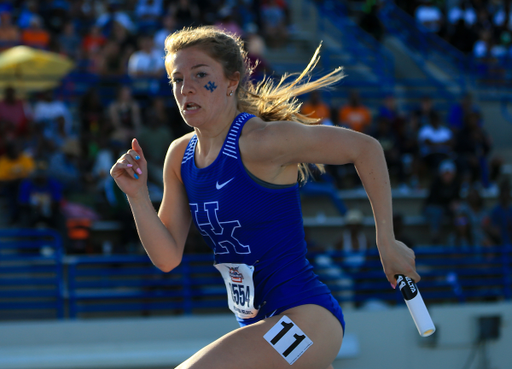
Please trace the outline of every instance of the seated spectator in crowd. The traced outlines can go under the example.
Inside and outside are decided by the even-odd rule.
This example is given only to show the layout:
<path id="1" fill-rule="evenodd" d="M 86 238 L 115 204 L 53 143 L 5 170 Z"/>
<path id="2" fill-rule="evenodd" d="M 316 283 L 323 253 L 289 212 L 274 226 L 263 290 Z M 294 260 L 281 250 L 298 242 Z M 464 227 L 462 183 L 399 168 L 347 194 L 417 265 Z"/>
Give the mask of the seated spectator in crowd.
<path id="1" fill-rule="evenodd" d="M 142 99 L 147 99 L 147 94 L 154 94 L 158 93 L 160 86 L 160 82 L 165 76 L 164 72 L 165 68 L 164 62 L 161 51 L 155 49 L 153 38 L 148 35 L 139 36 L 139 49 L 130 56 L 128 63 L 128 74 L 133 78 L 132 85 L 134 89 L 134 93 Z M 165 84 L 168 84 L 167 79 Z"/>
<path id="2" fill-rule="evenodd" d="M 12 16 L 10 12 L 4 10 L 0 12 L 0 51 L 2 51 L 18 44 L 20 40 L 20 33 L 18 27 L 12 23 Z"/>
<path id="3" fill-rule="evenodd" d="M 92 25 L 85 36 L 83 37 L 81 45 L 85 58 L 90 58 L 100 52 L 101 49 L 106 42 L 106 37 L 101 33 L 101 29 L 96 25 Z"/>
<path id="4" fill-rule="evenodd" d="M 330 106 L 321 99 L 320 91 L 316 90 L 310 93 L 308 99 L 302 104 L 300 113 L 312 118 L 320 119 L 319 124 L 328 125 L 333 125 L 331 117 L 331 110 Z"/>
<path id="5" fill-rule="evenodd" d="M 377 2 L 369 6 L 363 13 L 359 21 L 359 26 L 364 30 L 374 37 L 376 40 L 381 41 L 383 36 L 385 32 L 385 29 L 378 15 L 379 9 L 381 5 Z"/>
<path id="6" fill-rule="evenodd" d="M 60 209 L 60 203 L 63 197 L 62 188 L 59 182 L 48 173 L 48 163 L 39 159 L 35 163 L 35 169 L 30 177 L 25 178 L 21 183 L 19 193 L 18 201 L 22 215 L 22 227 L 50 228 L 59 230 L 63 230 L 63 218 Z"/>
<path id="7" fill-rule="evenodd" d="M 411 116 L 408 120 L 407 118 L 398 120 L 399 124 L 396 124 L 394 131 L 397 137 L 397 141 L 404 173 L 406 179 L 409 187 L 413 189 L 418 189 L 420 185 L 419 181 L 421 162 L 418 145 L 418 139 L 419 125 L 418 120 L 415 116 Z"/>
<path id="8" fill-rule="evenodd" d="M 425 125 L 419 129 L 418 136 L 418 142 L 421 158 L 427 169 L 432 172 L 436 172 L 439 165 L 442 161 L 451 157 L 453 153 L 453 147 L 454 141 L 452 131 L 441 123 L 440 115 L 433 111 L 430 115 L 430 119 L 429 124 Z"/>
<path id="9" fill-rule="evenodd" d="M 49 158 L 48 175 L 57 180 L 62 184 L 63 189 L 66 193 L 73 192 L 81 192 L 84 188 L 85 180 L 85 176 L 82 170 L 81 161 L 81 149 L 78 140 L 74 139 L 67 139 L 59 149 L 55 149 Z"/>
<path id="10" fill-rule="evenodd" d="M 266 58 L 266 54 L 267 46 L 263 37 L 258 32 L 258 26 L 254 23 L 250 23 L 246 25 L 244 35 L 245 44 L 247 49 L 247 57 L 251 66 L 254 68 L 251 77 L 255 82 L 262 80 L 266 76 L 271 75 L 273 71 L 270 64 Z"/>
<path id="11" fill-rule="evenodd" d="M 57 147 L 63 144 L 64 140 L 70 137 L 74 136 L 73 127 L 72 116 L 70 111 L 64 102 L 55 99 L 54 92 L 51 90 L 47 90 L 41 94 L 41 98 L 34 104 L 34 113 L 33 117 L 35 125 L 40 125 L 46 138 L 54 142 Z"/>
<path id="12" fill-rule="evenodd" d="M 4 91 L 4 99 L 0 103 L 0 126 L 4 126 L 4 128 L 0 130 L 10 137 L 17 137 L 24 136 L 29 129 L 28 125 L 31 123 L 32 113 L 29 104 L 25 101 L 16 97 L 16 90 L 12 87 L 6 87 Z"/>
<path id="13" fill-rule="evenodd" d="M 477 104 L 474 103 L 471 93 L 466 93 L 460 101 L 451 106 L 448 115 L 448 123 L 450 128 L 454 131 L 462 129 L 464 125 L 465 121 L 467 115 L 474 112 L 479 113 L 480 109 Z"/>
<path id="14" fill-rule="evenodd" d="M 491 209 L 490 216 L 491 221 L 490 222 L 489 230 L 493 238 L 498 245 L 512 245 L 512 214 L 511 191 L 512 189 L 509 181 L 503 181 L 500 185 L 499 199 L 498 204 Z"/>
<path id="15" fill-rule="evenodd" d="M 363 213 L 358 209 L 349 209 L 345 216 L 346 229 L 343 231 L 341 239 L 336 243 L 336 249 L 344 252 L 344 256 L 343 261 L 346 266 L 346 270 L 352 273 L 357 272 L 364 263 L 366 259 L 366 252 L 369 247 L 369 242 L 365 234 L 362 229 L 364 217 Z"/>
<path id="16" fill-rule="evenodd" d="M 418 120 L 419 127 L 429 124 L 430 120 L 431 113 L 435 111 L 433 104 L 432 98 L 428 95 L 424 95 L 421 99 L 419 106 L 412 111 L 412 116 Z"/>
<path id="17" fill-rule="evenodd" d="M 124 27 L 121 23 L 115 22 L 112 26 L 112 31 L 109 36 L 108 40 L 119 44 L 121 57 L 124 61 L 127 66 L 130 57 L 137 49 L 137 40 L 135 35 L 131 34 L 128 29 Z"/>
<path id="18" fill-rule="evenodd" d="M 97 56 L 97 71 L 102 80 L 102 85 L 109 85 L 109 81 L 112 79 L 116 82 L 118 78 L 126 76 L 128 60 L 121 51 L 120 45 L 114 41 L 108 40 Z"/>
<path id="19" fill-rule="evenodd" d="M 107 5 L 107 11 L 100 15 L 97 19 L 95 25 L 99 27 L 102 33 L 105 37 L 109 37 L 112 31 L 113 23 L 119 23 L 131 33 L 135 31 L 136 29 L 135 25 L 128 14 L 124 9 L 127 4 L 123 1 L 117 0 L 115 1 L 109 1 Z"/>
<path id="20" fill-rule="evenodd" d="M 439 174 L 433 180 L 429 190 L 428 195 L 425 201 L 423 213 L 428 224 L 431 237 L 430 241 L 434 244 L 438 244 L 442 241 L 441 237 L 442 225 L 447 224 L 454 225 L 454 216 L 460 201 L 460 180 L 457 178 L 456 167 L 452 161 L 446 160 L 439 165 Z"/>
<path id="21" fill-rule="evenodd" d="M 467 0 L 459 0 L 457 4 L 451 7 L 448 11 L 447 18 L 449 23 L 453 25 L 457 23 L 461 18 L 469 27 L 476 23 L 477 19 L 477 13 L 472 6 L 471 1 Z"/>
<path id="22" fill-rule="evenodd" d="M 393 127 L 396 127 L 399 122 L 397 121 L 403 119 L 402 115 L 398 108 L 395 96 L 392 94 L 387 94 L 383 100 L 381 105 L 379 106 L 377 116 L 382 117 L 388 120 Z"/>
<path id="23" fill-rule="evenodd" d="M 471 27 L 465 22 L 464 18 L 459 18 L 447 36 L 447 41 L 466 55 L 471 53 L 473 49 L 473 46 L 477 39 L 477 36 L 472 27 Z"/>
<path id="24" fill-rule="evenodd" d="M 17 19 L 17 23 L 20 29 L 24 29 L 30 27 L 30 21 L 34 16 L 38 16 L 40 13 L 39 0 L 28 0 L 23 2 L 22 7 Z"/>
<path id="25" fill-rule="evenodd" d="M 139 103 L 132 97 L 131 88 L 128 86 L 122 86 L 118 89 L 117 98 L 108 106 L 108 115 L 113 126 L 112 140 L 116 141 L 123 145 L 130 143 L 132 138 L 135 138 L 141 127 L 141 116 Z"/>
<path id="26" fill-rule="evenodd" d="M 173 15 L 177 23 L 176 24 L 177 29 L 180 29 L 184 27 L 195 26 L 199 26 L 201 16 L 201 12 L 199 8 L 194 1 L 188 0 L 179 0 L 171 3 L 168 9 L 168 13 Z"/>
<path id="27" fill-rule="evenodd" d="M 214 26 L 221 29 L 227 32 L 238 36 L 239 37 L 243 37 L 243 29 L 237 21 L 233 13 L 233 9 L 228 6 L 224 6 L 219 10 L 218 15 L 218 19 Z"/>
<path id="28" fill-rule="evenodd" d="M 177 30 L 176 25 L 176 21 L 175 17 L 171 14 L 167 14 L 162 17 L 162 24 L 160 29 L 155 33 L 154 38 L 154 48 L 161 53 L 162 57 L 165 55 L 165 50 L 164 52 L 165 44 L 165 40 L 169 35 Z"/>
<path id="29" fill-rule="evenodd" d="M 138 31 L 142 33 L 153 32 L 156 30 L 160 17 L 163 12 L 163 0 L 138 0 L 135 9 L 135 19 L 138 27 Z"/>
<path id="30" fill-rule="evenodd" d="M 34 169 L 34 162 L 33 158 L 22 151 L 22 143 L 18 140 L 9 140 L 5 146 L 5 154 L 0 155 L 0 195 L 4 197 L 8 201 L 9 220 L 9 224 L 15 224 L 19 222 L 20 218 L 19 210 L 17 206 L 18 189 L 20 184 L 23 179 L 28 177 Z"/>
<path id="31" fill-rule="evenodd" d="M 386 118 L 381 116 L 377 120 L 377 126 L 368 133 L 377 140 L 378 140 L 382 147 L 390 175 L 392 179 L 396 179 L 403 188 L 406 184 L 405 174 L 400 149 L 400 144 L 390 121 Z"/>
<path id="32" fill-rule="evenodd" d="M 489 210 L 485 206 L 484 201 L 477 187 L 471 187 L 465 200 L 460 203 L 455 216 L 455 227 L 456 231 L 455 246 L 466 247 L 470 246 L 476 249 L 483 247 L 492 245 L 492 242 L 487 233 L 489 221 Z"/>
<path id="33" fill-rule="evenodd" d="M 346 127 L 359 132 L 367 132 L 372 122 L 372 118 L 370 110 L 365 106 L 361 102 L 361 100 L 358 91 L 351 91 L 349 98 L 349 102 L 338 110 L 338 125 Z"/>
<path id="34" fill-rule="evenodd" d="M 289 36 L 288 27 L 289 20 L 288 19 L 288 8 L 286 2 L 283 0 L 265 0 L 261 6 L 261 11 L 262 33 L 265 38 L 267 45 L 271 48 L 276 48 L 283 47 L 288 41 Z"/>
<path id="35" fill-rule="evenodd" d="M 416 8 L 415 13 L 415 18 L 418 24 L 422 25 L 428 32 L 436 33 L 440 33 L 444 24 L 444 17 L 440 8 L 434 5 L 432 0 L 422 0 L 420 5 Z"/>
<path id="36" fill-rule="evenodd" d="M 42 20 L 39 16 L 35 16 L 31 18 L 29 27 L 25 29 L 21 32 L 21 43 L 28 46 L 40 49 L 48 49 L 50 42 L 51 34 L 44 28 Z"/>
<path id="37" fill-rule="evenodd" d="M 139 49 L 129 58 L 128 71 L 129 75 L 133 77 L 154 78 L 162 78 L 165 68 L 161 53 L 154 48 L 154 42 L 151 36 L 147 35 L 144 35 L 139 38 Z"/>
<path id="38" fill-rule="evenodd" d="M 73 21 L 69 21 L 64 24 L 63 28 L 63 32 L 58 36 L 58 39 L 62 53 L 66 55 L 73 60 L 78 60 L 82 58 L 81 51 L 81 45 L 82 39 L 76 31 Z"/>
<path id="39" fill-rule="evenodd" d="M 488 134 L 480 124 L 481 118 L 478 112 L 473 112 L 466 115 L 465 123 L 461 130 L 455 136 L 454 150 L 457 155 L 456 162 L 463 179 L 471 184 L 483 184 L 486 188 L 489 184 L 488 156 L 492 148 L 491 140 Z"/>

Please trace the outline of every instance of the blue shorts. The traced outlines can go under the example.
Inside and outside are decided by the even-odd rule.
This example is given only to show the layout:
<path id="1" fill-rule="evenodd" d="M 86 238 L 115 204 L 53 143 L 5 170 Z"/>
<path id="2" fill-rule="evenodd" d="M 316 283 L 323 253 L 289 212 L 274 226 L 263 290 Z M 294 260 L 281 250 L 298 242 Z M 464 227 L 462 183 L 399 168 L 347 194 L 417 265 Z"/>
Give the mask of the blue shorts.
<path id="1" fill-rule="evenodd" d="M 341 308 L 337 300 L 330 294 L 323 294 L 320 295 L 309 297 L 289 305 L 284 306 L 276 310 L 272 315 L 278 315 L 287 310 L 291 308 L 303 305 L 309 304 L 313 304 L 321 306 L 330 311 L 340 322 L 342 326 L 344 335 L 345 329 L 345 323 L 343 313 Z M 265 316 L 257 316 L 253 318 L 245 319 L 237 318 L 238 322 L 241 327 L 250 325 L 266 318 Z"/>

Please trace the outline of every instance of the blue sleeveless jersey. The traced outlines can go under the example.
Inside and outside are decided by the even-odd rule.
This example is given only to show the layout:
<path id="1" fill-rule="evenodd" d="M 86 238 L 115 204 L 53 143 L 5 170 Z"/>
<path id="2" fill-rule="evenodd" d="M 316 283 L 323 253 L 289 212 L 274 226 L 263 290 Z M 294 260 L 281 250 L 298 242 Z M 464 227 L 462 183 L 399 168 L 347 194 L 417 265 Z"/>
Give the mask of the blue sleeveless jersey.
<path id="1" fill-rule="evenodd" d="M 314 301 L 315 296 L 327 295 L 329 308 L 343 322 L 341 311 L 326 285 L 320 282 L 306 256 L 306 247 L 298 184 L 289 187 L 277 188 L 269 188 L 255 182 L 246 171 L 241 159 L 238 142 L 243 126 L 253 115 L 242 113 L 236 117 L 231 126 L 220 153 L 212 164 L 204 168 L 198 168 L 195 164 L 194 155 L 198 136 L 193 136 L 186 149 L 181 166 L 181 175 L 187 193 L 193 220 L 206 242 L 214 250 L 215 263 L 242 263 L 254 267 L 254 285 L 255 289 L 254 306 L 260 310 L 255 318 L 245 319 L 238 318 L 241 325 L 246 325 L 281 312 L 291 307 L 300 305 L 306 301 Z"/>

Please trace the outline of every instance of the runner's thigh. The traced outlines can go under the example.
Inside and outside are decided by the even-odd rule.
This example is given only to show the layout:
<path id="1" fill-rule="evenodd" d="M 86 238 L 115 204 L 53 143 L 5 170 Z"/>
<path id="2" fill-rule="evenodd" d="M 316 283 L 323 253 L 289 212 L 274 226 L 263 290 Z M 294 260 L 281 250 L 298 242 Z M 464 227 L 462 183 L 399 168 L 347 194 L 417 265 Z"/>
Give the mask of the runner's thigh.
<path id="1" fill-rule="evenodd" d="M 180 365 L 177 369 L 237 369 L 241 368 L 248 369 L 273 369 L 290 368 L 290 365 L 281 355 L 263 336 L 278 323 L 281 318 L 285 315 L 314 343 L 293 363 L 292 368 L 303 369 L 327 369 L 335 358 L 340 348 L 343 334 L 340 322 L 333 314 L 324 308 L 316 305 L 304 305 L 290 309 L 279 315 L 265 319 L 252 325 L 235 330 L 222 337 L 204 348 Z M 281 331 L 281 324 L 276 328 L 276 332 Z"/>

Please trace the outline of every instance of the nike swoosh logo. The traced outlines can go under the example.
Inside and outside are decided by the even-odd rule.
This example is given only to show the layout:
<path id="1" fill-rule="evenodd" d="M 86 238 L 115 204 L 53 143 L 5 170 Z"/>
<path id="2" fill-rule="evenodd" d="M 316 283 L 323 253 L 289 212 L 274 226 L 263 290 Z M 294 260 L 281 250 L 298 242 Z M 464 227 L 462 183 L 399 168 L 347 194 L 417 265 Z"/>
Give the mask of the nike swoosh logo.
<path id="1" fill-rule="evenodd" d="M 221 184 L 218 183 L 218 180 L 216 184 L 216 189 L 219 190 L 221 189 L 234 179 L 234 177 L 229 180 Z"/>

